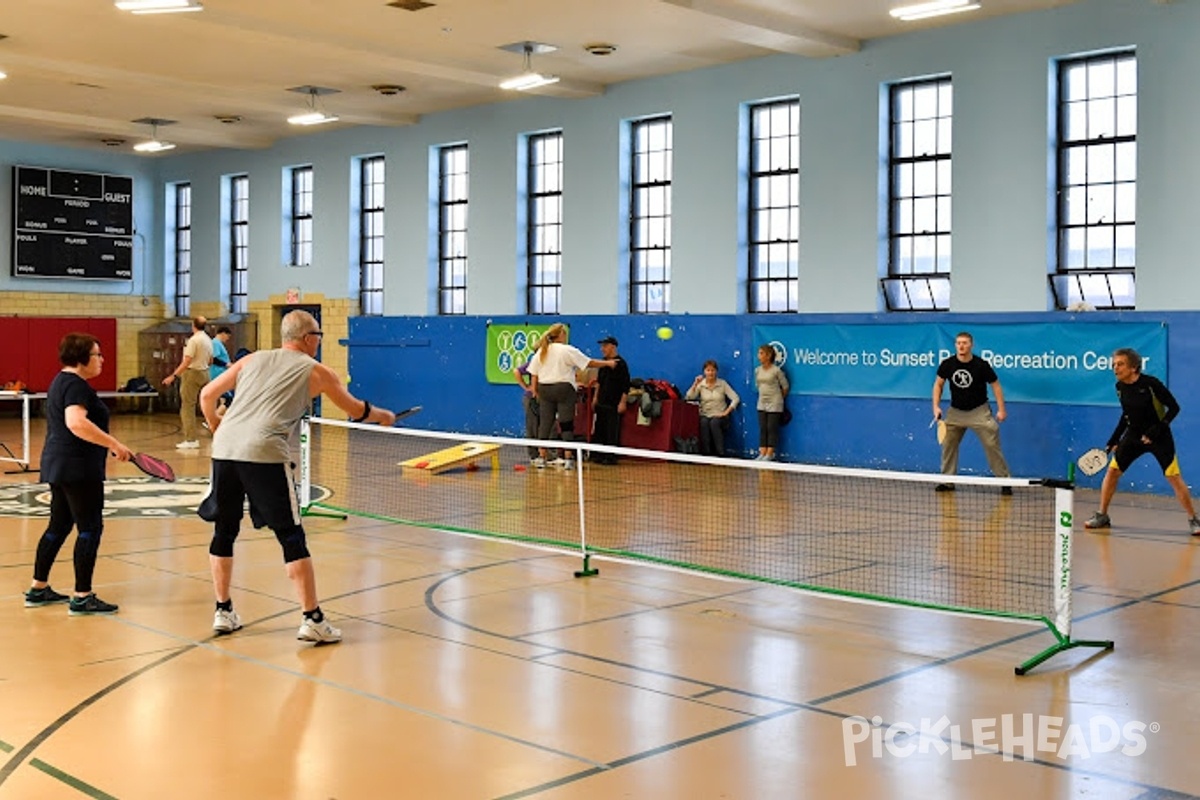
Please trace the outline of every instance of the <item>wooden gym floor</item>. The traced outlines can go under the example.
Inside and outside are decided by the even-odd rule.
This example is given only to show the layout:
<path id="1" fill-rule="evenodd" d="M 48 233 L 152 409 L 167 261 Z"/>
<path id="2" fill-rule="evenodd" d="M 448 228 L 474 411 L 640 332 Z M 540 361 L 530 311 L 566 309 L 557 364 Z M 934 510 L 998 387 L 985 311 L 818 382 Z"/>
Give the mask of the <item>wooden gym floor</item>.
<path id="1" fill-rule="evenodd" d="M 203 495 L 209 448 L 177 453 L 178 419 L 172 415 L 115 415 L 113 431 L 136 449 L 167 457 L 187 479 L 174 487 L 119 481 L 138 474 L 128 465 L 110 467 L 110 503 L 122 512 L 107 522 L 95 579 L 99 596 L 122 606 L 114 617 L 69 618 L 63 606 L 26 610 L 21 603 L 45 518 L 37 516 L 36 473 L 4 475 L 0 499 L 0 799 L 113 798 L 570 798 L 1092 798 L 1160 800 L 1200 795 L 1200 721 L 1200 566 L 1182 514 L 1170 499 L 1118 494 L 1112 533 L 1076 536 L 1075 636 L 1117 640 L 1114 652 L 1070 650 L 1020 678 L 1012 667 L 1051 643 L 1049 632 L 1013 623 L 862 604 L 625 563 L 599 561 L 600 577 L 575 580 L 576 557 L 363 519 L 307 521 L 323 607 L 345 634 L 341 645 L 314 647 L 294 639 L 299 616 L 273 536 L 245 530 L 237 548 L 234 599 L 246 627 L 231 636 L 213 637 L 207 525 L 188 512 Z M 58 590 L 71 589 L 70 542 L 51 576 Z M 19 419 L 0 417 L 0 442 L 19 447 Z M 1076 517 L 1089 514 L 1096 496 L 1080 491 Z"/>

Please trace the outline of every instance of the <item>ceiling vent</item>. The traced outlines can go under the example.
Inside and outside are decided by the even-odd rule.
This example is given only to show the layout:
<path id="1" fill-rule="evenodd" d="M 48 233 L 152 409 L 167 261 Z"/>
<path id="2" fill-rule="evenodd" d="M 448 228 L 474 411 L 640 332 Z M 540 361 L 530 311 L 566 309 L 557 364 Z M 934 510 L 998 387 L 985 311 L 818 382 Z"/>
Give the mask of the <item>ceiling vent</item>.
<path id="1" fill-rule="evenodd" d="M 417 11 L 434 6 L 436 4 L 420 0 L 393 0 L 386 5 L 408 11 Z"/>

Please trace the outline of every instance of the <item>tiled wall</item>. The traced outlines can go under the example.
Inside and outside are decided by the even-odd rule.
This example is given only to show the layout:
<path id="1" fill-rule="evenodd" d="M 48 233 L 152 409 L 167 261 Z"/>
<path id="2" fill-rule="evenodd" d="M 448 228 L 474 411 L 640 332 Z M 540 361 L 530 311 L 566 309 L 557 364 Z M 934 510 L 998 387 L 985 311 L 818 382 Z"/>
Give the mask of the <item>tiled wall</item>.
<path id="1" fill-rule="evenodd" d="M 305 294 L 300 299 L 300 306 L 321 306 L 321 325 L 323 332 L 321 361 L 340 375 L 345 375 L 348 368 L 348 350 L 341 342 L 349 338 L 349 317 L 358 313 L 358 301 L 345 298 L 328 298 L 321 294 Z M 280 345 L 279 331 L 281 319 L 294 304 L 289 304 L 286 295 L 271 295 L 266 302 L 250 301 L 248 311 L 258 317 L 259 343 L 253 349 L 273 348 Z M 344 417 L 343 413 L 335 406 L 327 402 L 322 404 L 322 416 Z"/>

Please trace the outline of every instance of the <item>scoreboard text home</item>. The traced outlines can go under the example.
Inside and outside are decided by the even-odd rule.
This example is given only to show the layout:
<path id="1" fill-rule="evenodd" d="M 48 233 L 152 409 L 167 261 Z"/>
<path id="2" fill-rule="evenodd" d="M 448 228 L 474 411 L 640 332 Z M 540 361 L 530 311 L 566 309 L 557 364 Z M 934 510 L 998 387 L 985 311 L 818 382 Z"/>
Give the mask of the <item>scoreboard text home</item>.
<path id="1" fill-rule="evenodd" d="M 35 167 L 13 166 L 14 201 L 14 235 L 12 253 L 12 276 L 19 277 L 132 280 L 133 228 L 132 177 L 96 173 L 64 171 Z"/>

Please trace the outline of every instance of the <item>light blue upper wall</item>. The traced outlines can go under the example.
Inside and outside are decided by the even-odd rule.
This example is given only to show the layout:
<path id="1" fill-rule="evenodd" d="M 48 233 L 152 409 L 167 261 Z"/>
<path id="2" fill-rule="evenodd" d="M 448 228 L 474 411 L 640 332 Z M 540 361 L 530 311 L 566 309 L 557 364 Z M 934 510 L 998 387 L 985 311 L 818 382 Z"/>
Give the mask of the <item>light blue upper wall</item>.
<path id="1" fill-rule="evenodd" d="M 318 293 L 333 297 L 353 296 L 349 265 L 350 237 L 351 160 L 356 156 L 380 153 L 393 156 L 388 163 L 400 160 L 387 150 L 393 129 L 358 128 L 336 132 L 337 145 L 332 147 L 327 136 L 284 140 L 271 149 L 259 151 L 222 150 L 179 156 L 162 163 L 163 183 L 191 182 L 192 188 L 192 299 L 202 301 L 225 299 L 228 290 L 219 268 L 227 257 L 222 253 L 221 220 L 227 216 L 222 208 L 222 183 L 226 176 L 248 174 L 250 187 L 250 224 L 248 289 L 251 299 L 262 299 L 295 286 L 305 293 Z M 311 163 L 314 177 L 314 235 L 312 267 L 291 267 L 283 205 L 290 190 L 289 169 Z"/>
<path id="2" fill-rule="evenodd" d="M 964 312 L 1045 311 L 1051 195 L 1046 186 L 1050 157 L 1048 97 L 1053 58 L 1132 45 L 1138 51 L 1140 107 L 1137 306 L 1141 310 L 1194 308 L 1200 272 L 1190 269 L 1192 216 L 1200 167 L 1193 140 L 1200 121 L 1194 76 L 1200 75 L 1200 2 L 1156 4 L 1140 0 L 1089 0 L 1045 12 L 969 22 L 869 43 L 857 54 L 821 60 L 776 56 L 614 86 L 600 97 L 576 100 L 539 97 L 431 115 L 412 127 L 332 130 L 286 140 L 267 150 L 209 152 L 150 160 L 32 145 L 0 144 L 5 161 L 130 173 L 138 177 L 137 224 L 147 233 L 149 271 L 135 278 L 139 294 L 162 287 L 162 183 L 187 179 L 193 183 L 193 299 L 207 302 L 221 297 L 220 177 L 245 171 L 251 175 L 250 294 L 257 300 L 293 287 L 334 297 L 353 296 L 350 208 L 353 157 L 377 152 L 387 157 L 385 314 L 424 314 L 434 309 L 429 230 L 430 152 L 440 144 L 470 143 L 469 313 L 486 315 L 522 312 L 515 187 L 521 134 L 562 127 L 565 135 L 564 314 L 622 314 L 626 307 L 621 213 L 620 140 L 624 120 L 668 112 L 675 119 L 673 313 L 736 313 L 742 307 L 739 262 L 738 169 L 739 108 L 755 100 L 796 94 L 801 100 L 801 310 L 807 312 L 875 312 L 878 308 L 881 85 L 891 81 L 944 73 L 954 77 L 954 267 L 951 309 Z M 285 267 L 284 168 L 313 163 L 316 181 L 314 267 Z M 0 233 L 10 224 L 9 192 L 0 191 Z M 0 288 L 14 285 L 5 269 Z"/>
<path id="3" fill-rule="evenodd" d="M 161 242 L 163 194 L 155 162 L 134 156 L 0 139 L 0 254 L 0 292 L 11 291 L 70 293 L 86 292 L 95 294 L 158 297 L 163 291 L 162 251 Z M 12 276 L 12 247 L 13 239 L 12 166 L 33 166 L 57 169 L 131 176 L 133 180 L 135 238 L 132 281 L 99 280 L 85 281 L 43 278 L 16 278 Z"/>

